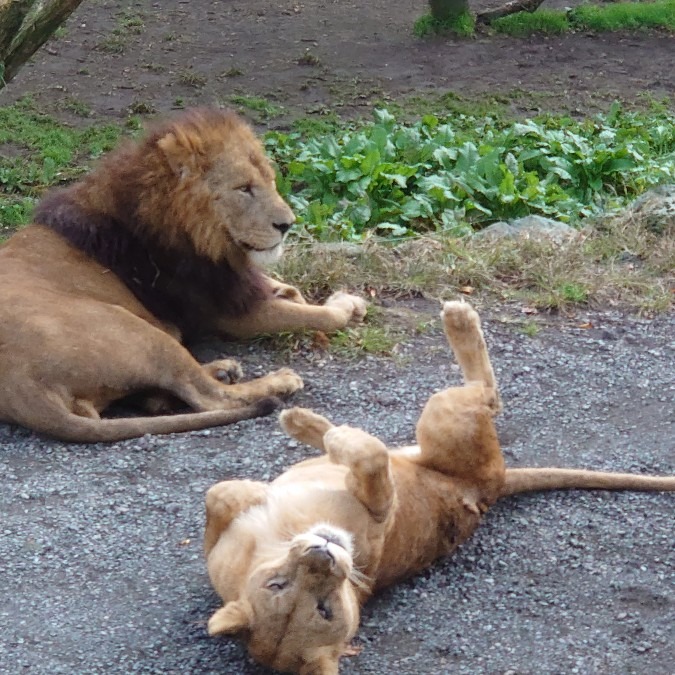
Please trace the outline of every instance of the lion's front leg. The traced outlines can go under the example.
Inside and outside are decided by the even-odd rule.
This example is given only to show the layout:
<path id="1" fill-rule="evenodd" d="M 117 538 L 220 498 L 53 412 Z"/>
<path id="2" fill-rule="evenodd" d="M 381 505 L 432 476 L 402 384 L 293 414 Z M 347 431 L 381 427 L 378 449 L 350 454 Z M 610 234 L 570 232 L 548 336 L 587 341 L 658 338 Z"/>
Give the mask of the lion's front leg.
<path id="1" fill-rule="evenodd" d="M 206 520 L 204 540 L 204 552 L 207 557 L 223 532 L 227 529 L 237 515 L 253 506 L 264 503 L 267 493 L 267 485 L 258 481 L 244 480 L 235 480 L 231 481 L 223 481 L 216 484 L 207 491 L 205 500 L 206 514 Z"/>
<path id="2" fill-rule="evenodd" d="M 281 297 L 270 296 L 259 305 L 249 314 L 235 319 L 223 318 L 218 321 L 217 326 L 223 333 L 238 338 L 249 338 L 260 334 L 284 332 L 295 332 L 303 330 L 317 330 L 330 333 L 360 322 L 364 319 L 367 308 L 367 302 L 362 298 L 342 292 L 337 292 L 328 298 L 324 305 L 316 305 L 294 301 Z"/>
<path id="3" fill-rule="evenodd" d="M 332 428 L 325 433 L 323 441 L 327 453 L 333 462 L 347 466 L 350 470 L 346 480 L 346 487 L 368 510 L 374 519 L 380 523 L 384 522 L 389 514 L 393 503 L 395 490 L 390 468 L 390 462 L 388 450 L 380 440 L 361 430 L 344 425 Z"/>
<path id="4" fill-rule="evenodd" d="M 298 289 L 293 286 L 283 283 L 265 275 L 263 275 L 265 280 L 267 283 L 273 297 L 279 299 L 284 300 L 298 304 L 308 304 Z"/>

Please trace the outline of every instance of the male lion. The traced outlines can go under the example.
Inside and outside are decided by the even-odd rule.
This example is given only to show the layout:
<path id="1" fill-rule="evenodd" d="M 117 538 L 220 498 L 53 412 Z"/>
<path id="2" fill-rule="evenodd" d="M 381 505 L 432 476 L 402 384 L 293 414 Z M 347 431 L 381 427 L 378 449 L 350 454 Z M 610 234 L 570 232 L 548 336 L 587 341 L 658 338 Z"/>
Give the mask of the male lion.
<path id="1" fill-rule="evenodd" d="M 275 175 L 253 131 L 233 112 L 203 109 L 191 111 L 155 129 L 138 143 L 128 143 L 106 157 L 94 172 L 72 186 L 47 196 L 37 207 L 32 225 L 20 231 L 0 248 L 0 421 L 17 423 L 69 442 L 112 441 L 153 433 L 169 433 L 220 425 L 270 412 L 277 404 L 271 397 L 290 394 L 302 387 L 302 379 L 286 368 L 253 381 L 233 384 L 242 375 L 236 362 L 224 360 L 201 366 L 180 343 L 207 333 L 243 337 L 268 332 L 309 328 L 332 332 L 364 317 L 365 300 L 338 292 L 322 306 L 308 305 L 297 289 L 272 280 L 261 272 L 258 265 L 276 260 L 282 253 L 284 236 L 294 221 L 294 214 L 275 189 Z M 138 418 L 101 419 L 100 412 L 115 400 L 137 393 L 148 395 L 146 408 L 159 408 L 176 398 L 196 410 L 192 413 Z"/>
<path id="2" fill-rule="evenodd" d="M 675 477 L 651 477 L 568 469 L 505 469 L 492 417 L 502 408 L 477 313 L 465 302 L 447 302 L 441 314 L 447 337 L 461 368 L 466 385 L 435 393 L 426 404 L 417 426 L 417 445 L 389 451 L 381 441 L 361 430 L 346 426 L 334 427 L 328 420 L 306 409 L 295 408 L 281 412 L 281 425 L 289 435 L 326 452 L 325 456 L 298 463 L 270 484 L 243 480 L 217 483 L 206 494 L 205 550 L 210 578 L 224 604 L 208 621 L 209 634 L 244 633 L 251 655 L 262 663 L 285 672 L 318 675 L 337 674 L 339 660 L 358 628 L 360 605 L 377 590 L 418 571 L 459 546 L 477 527 L 483 513 L 501 497 L 529 491 L 569 488 L 675 490 Z"/>

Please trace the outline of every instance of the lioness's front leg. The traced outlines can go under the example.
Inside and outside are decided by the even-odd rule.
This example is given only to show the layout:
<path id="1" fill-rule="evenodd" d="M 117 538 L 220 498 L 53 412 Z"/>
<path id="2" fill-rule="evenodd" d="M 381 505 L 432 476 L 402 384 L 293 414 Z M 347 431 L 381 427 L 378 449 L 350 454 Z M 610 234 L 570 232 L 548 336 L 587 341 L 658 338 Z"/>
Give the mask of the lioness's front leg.
<path id="1" fill-rule="evenodd" d="M 347 466 L 350 470 L 346 480 L 346 487 L 368 510 L 376 522 L 384 522 L 389 514 L 394 498 L 394 484 L 391 476 L 389 454 L 385 445 L 378 439 L 361 430 L 344 425 L 332 428 L 325 433 L 323 441 L 327 453 L 331 461 Z"/>
<path id="2" fill-rule="evenodd" d="M 306 329 L 333 332 L 362 321 L 366 314 L 367 304 L 363 298 L 342 292 L 337 292 L 328 298 L 323 305 L 304 304 L 279 297 L 269 296 L 248 315 L 239 317 L 235 320 L 224 318 L 219 320 L 217 326 L 223 333 L 238 338 L 249 338 L 260 334 L 295 331 Z"/>
<path id="3" fill-rule="evenodd" d="M 306 408 L 294 407 L 283 411 L 280 415 L 279 421 L 282 428 L 288 435 L 312 447 L 325 451 L 324 438 L 326 432 L 335 427 L 328 419 Z"/>
<path id="4" fill-rule="evenodd" d="M 206 520 L 204 540 L 204 550 L 207 557 L 223 532 L 227 529 L 236 516 L 244 510 L 264 502 L 267 494 L 267 485 L 261 482 L 246 480 L 235 480 L 231 481 L 223 481 L 216 484 L 207 491 L 205 500 L 206 514 Z"/>

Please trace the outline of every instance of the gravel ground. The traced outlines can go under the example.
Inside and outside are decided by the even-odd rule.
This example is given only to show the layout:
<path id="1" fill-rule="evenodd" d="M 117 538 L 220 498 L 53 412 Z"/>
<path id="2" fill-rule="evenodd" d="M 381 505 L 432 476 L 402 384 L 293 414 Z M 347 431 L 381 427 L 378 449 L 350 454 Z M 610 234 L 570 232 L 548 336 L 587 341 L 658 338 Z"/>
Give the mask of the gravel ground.
<path id="1" fill-rule="evenodd" d="M 0 425 L 0 570 L 3 592 L 0 607 L 0 673 L 261 673 L 235 640 L 207 638 L 204 621 L 219 604 L 208 583 L 201 554 L 203 493 L 214 481 L 230 477 L 266 479 L 312 451 L 282 436 L 273 417 L 221 429 L 105 445 L 69 445 L 40 439 L 26 431 Z M 672 494 L 578 492 L 520 496 L 496 506 L 473 538 L 453 557 L 379 596 L 365 608 L 359 639 L 365 647 L 361 655 L 344 661 L 341 673 L 420 673 L 499 674 L 584 673 L 672 675 L 675 661 L 675 559 Z M 524 336 L 509 316 L 485 312 L 486 334 L 507 409 L 498 424 L 509 465 L 561 465 L 651 473 L 674 473 L 675 321 L 673 315 L 650 321 L 598 313 L 550 325 L 533 338 Z M 457 379 L 436 320 L 429 329 L 402 342 L 396 358 L 332 359 L 324 354 L 283 355 L 236 344 L 229 352 L 239 355 L 249 375 L 290 362 L 309 384 L 295 402 L 363 427 L 393 444 L 410 441 L 419 411 L 430 393 Z M 595 328 L 577 328 L 590 319 Z"/>

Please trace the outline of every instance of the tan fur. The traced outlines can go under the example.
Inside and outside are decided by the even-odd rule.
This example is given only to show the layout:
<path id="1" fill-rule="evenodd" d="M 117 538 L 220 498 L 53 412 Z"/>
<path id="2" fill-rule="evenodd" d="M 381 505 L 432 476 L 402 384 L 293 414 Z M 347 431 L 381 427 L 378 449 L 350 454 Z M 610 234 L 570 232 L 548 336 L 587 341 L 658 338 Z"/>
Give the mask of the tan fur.
<path id="1" fill-rule="evenodd" d="M 502 407 L 477 314 L 466 302 L 448 302 L 441 311 L 446 334 L 464 375 L 465 384 L 433 395 L 423 410 L 417 428 L 418 445 L 388 451 L 382 442 L 359 429 L 346 426 L 334 427 L 328 420 L 308 410 L 296 408 L 281 412 L 281 425 L 288 434 L 325 452 L 325 456 L 296 464 L 270 484 L 248 481 L 229 481 L 216 484 L 207 492 L 205 544 L 209 577 L 225 605 L 208 621 L 210 635 L 242 633 L 254 658 L 280 671 L 326 675 L 338 673 L 339 655 L 349 653 L 347 646 L 357 630 L 360 604 L 375 591 L 422 569 L 438 557 L 450 553 L 473 533 L 483 513 L 501 496 L 529 490 L 580 487 L 614 489 L 675 490 L 675 477 L 651 477 L 558 469 L 505 469 L 492 417 Z"/>
<path id="2" fill-rule="evenodd" d="M 73 441 L 110 441 L 154 433 L 169 433 L 219 425 L 270 412 L 277 405 L 271 397 L 288 395 L 302 387 L 302 380 L 287 368 L 250 382 L 236 382 L 242 371 L 229 360 L 201 366 L 179 342 L 187 330 L 190 337 L 213 333 L 244 338 L 267 332 L 312 329 L 332 331 L 364 318 L 365 301 L 339 291 L 322 306 L 308 305 L 297 290 L 258 272 L 258 266 L 281 256 L 284 236 L 295 216 L 276 191 L 275 175 L 254 133 L 236 114 L 214 110 L 194 110 L 160 127 L 138 143 L 128 143 L 103 160 L 97 170 L 67 189 L 48 196 L 36 211 L 36 223 L 18 232 L 0 248 L 0 421 L 16 423 L 61 439 Z M 149 393 L 147 411 L 165 410 L 168 394 L 196 412 L 156 417 L 101 419 L 99 414 L 113 401 L 137 392 Z M 153 297 L 158 309 L 149 310 L 143 294 Z M 212 281 L 223 284 L 223 293 L 213 287 Z M 208 268 L 210 277 L 199 277 Z M 115 263 L 104 264 L 107 255 Z"/>

